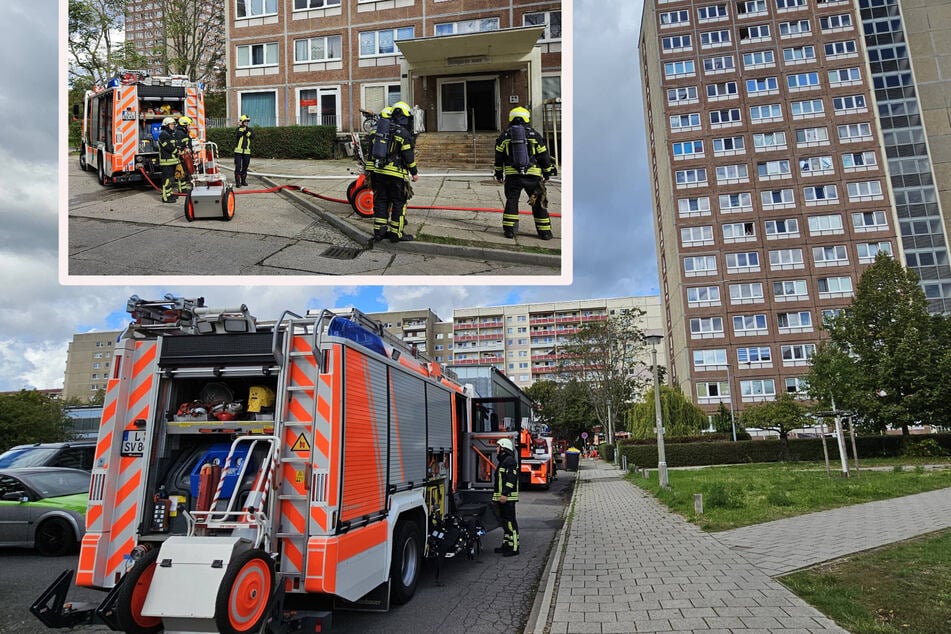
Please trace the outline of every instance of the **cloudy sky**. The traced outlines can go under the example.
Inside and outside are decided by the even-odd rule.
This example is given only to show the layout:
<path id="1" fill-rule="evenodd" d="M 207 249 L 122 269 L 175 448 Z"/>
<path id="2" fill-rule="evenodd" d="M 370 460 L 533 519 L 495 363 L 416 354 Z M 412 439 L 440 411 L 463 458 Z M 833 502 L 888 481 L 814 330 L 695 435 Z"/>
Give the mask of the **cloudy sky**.
<path id="1" fill-rule="evenodd" d="M 253 314 L 262 319 L 275 318 L 285 309 L 355 306 L 367 312 L 429 308 L 442 318 L 451 319 L 453 307 L 461 307 L 658 294 L 658 285 L 636 48 L 642 0 L 573 0 L 574 188 L 574 283 L 567 286 L 309 286 L 211 286 L 191 287 L 63 286 L 58 283 L 58 214 L 65 201 L 65 176 L 57 161 L 62 138 L 58 126 L 66 121 L 65 106 L 59 102 L 63 88 L 60 43 L 65 40 L 65 0 L 19 0 L 6 3 L 0 46 L 0 87 L 0 154 L 5 157 L 0 172 L 0 218 L 0 390 L 62 387 L 67 346 L 74 333 L 123 328 L 125 302 L 132 293 L 151 300 L 170 292 L 180 296 L 204 296 L 209 305 L 248 304 Z M 59 8 L 59 25 L 48 17 Z M 23 62 L 27 50 L 31 62 Z"/>

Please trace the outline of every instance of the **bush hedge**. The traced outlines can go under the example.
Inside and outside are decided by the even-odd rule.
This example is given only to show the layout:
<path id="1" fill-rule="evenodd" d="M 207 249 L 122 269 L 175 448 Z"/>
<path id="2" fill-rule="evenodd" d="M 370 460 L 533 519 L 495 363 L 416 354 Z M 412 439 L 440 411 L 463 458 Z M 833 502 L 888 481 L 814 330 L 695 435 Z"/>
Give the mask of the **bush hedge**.
<path id="1" fill-rule="evenodd" d="M 783 461 L 783 449 L 781 441 L 777 439 L 729 442 L 664 442 L 668 467 L 771 462 Z M 951 455 L 951 433 L 909 436 L 908 447 L 903 446 L 903 436 L 857 436 L 856 442 L 859 458 L 888 457 L 925 454 L 934 456 L 935 446 L 945 455 Z M 657 468 L 657 445 L 622 441 L 618 448 L 619 454 L 627 456 L 628 464 L 640 467 Z M 821 439 L 817 438 L 789 439 L 789 461 L 824 461 Z M 839 456 L 834 438 L 826 438 L 830 458 Z M 847 439 L 848 452 L 851 457 L 851 440 Z M 917 447 L 924 442 L 924 447 Z"/>
<path id="2" fill-rule="evenodd" d="M 334 126 L 281 126 L 279 127 L 253 128 L 252 157 L 283 159 L 330 159 L 334 157 L 334 144 L 337 132 Z M 210 128 L 206 130 L 207 139 L 218 144 L 220 157 L 232 157 L 235 144 L 235 126 L 225 128 Z"/>

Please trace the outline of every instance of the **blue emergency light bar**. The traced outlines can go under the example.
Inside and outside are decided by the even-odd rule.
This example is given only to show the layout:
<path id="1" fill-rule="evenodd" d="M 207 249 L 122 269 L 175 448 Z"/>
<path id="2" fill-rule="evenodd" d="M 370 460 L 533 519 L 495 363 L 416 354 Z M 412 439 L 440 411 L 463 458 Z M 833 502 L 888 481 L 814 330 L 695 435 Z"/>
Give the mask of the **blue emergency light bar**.
<path id="1" fill-rule="evenodd" d="M 382 355 L 386 356 L 386 352 L 383 344 L 382 338 L 378 334 L 373 333 L 356 323 L 348 319 L 338 316 L 333 318 L 328 326 L 328 335 L 345 338 L 361 345 Z"/>

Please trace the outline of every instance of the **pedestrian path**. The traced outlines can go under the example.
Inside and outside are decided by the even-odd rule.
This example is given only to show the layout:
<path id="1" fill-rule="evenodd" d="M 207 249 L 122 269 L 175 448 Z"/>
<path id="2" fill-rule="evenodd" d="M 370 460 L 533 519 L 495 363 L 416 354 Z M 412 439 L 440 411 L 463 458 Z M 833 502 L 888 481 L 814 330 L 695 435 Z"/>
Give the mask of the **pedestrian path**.
<path id="1" fill-rule="evenodd" d="M 774 522 L 739 538 L 741 529 L 720 534 L 706 533 L 668 510 L 648 494 L 624 480 L 620 469 L 602 462 L 582 460 L 569 521 L 559 537 L 526 632 L 560 634 L 666 632 L 846 632 L 775 580 L 772 575 L 951 525 L 950 489 L 889 501 L 888 507 L 879 502 Z M 831 534 L 838 547 L 818 550 L 808 546 Z M 797 554 L 775 562 L 773 553 L 786 550 Z"/>

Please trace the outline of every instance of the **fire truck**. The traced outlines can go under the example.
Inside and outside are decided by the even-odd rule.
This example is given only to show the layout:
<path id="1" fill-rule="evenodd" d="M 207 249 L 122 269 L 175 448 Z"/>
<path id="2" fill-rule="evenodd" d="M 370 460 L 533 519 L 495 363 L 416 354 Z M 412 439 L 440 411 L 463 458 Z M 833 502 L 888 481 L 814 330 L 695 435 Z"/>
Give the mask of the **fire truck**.
<path id="1" fill-rule="evenodd" d="M 528 428 L 524 427 L 520 431 L 519 443 L 520 469 L 521 483 L 539 486 L 545 489 L 549 488 L 552 480 L 556 477 L 556 468 L 552 443 L 553 439 L 549 436 L 544 436 L 538 433 L 532 433 Z"/>
<path id="2" fill-rule="evenodd" d="M 188 116 L 193 122 L 191 128 L 200 140 L 205 138 L 205 114 L 203 88 L 200 82 L 193 82 L 183 75 L 154 77 L 142 70 L 120 70 L 106 85 L 87 92 L 84 97 L 84 105 L 79 163 L 83 171 L 96 170 L 100 185 L 143 180 L 141 169 L 154 180 L 160 173 L 158 161 L 158 138 L 163 118 L 171 116 L 177 120 L 182 116 Z M 78 104 L 74 109 L 74 117 L 78 115 Z"/>
<path id="3" fill-rule="evenodd" d="M 474 431 L 470 420 L 495 408 L 492 398 L 482 398 L 435 362 L 430 362 L 361 312 L 310 311 L 301 316 L 287 310 L 272 324 L 258 323 L 245 305 L 221 309 L 206 307 L 203 300 L 168 297 L 151 302 L 132 295 L 126 307 L 133 320 L 115 346 L 112 376 L 108 382 L 92 472 L 86 526 L 76 570 L 65 570 L 30 608 L 49 628 L 101 623 L 123 632 L 251 632 L 326 631 L 335 608 L 386 608 L 412 599 L 424 560 L 464 553 L 473 559 L 481 548 L 478 536 L 498 526 L 491 508 L 494 444 L 500 436 L 515 439 L 515 431 Z M 107 592 L 99 606 L 65 601 L 74 576 L 76 585 Z"/>

